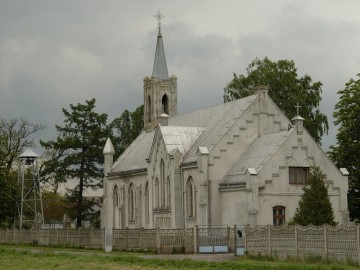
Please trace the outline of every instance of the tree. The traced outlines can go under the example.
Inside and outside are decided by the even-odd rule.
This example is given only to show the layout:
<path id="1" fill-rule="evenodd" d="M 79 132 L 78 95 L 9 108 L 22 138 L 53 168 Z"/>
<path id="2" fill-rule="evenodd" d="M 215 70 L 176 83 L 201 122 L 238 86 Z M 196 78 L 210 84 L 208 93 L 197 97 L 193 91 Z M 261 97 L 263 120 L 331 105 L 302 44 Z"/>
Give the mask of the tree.
<path id="1" fill-rule="evenodd" d="M 246 75 L 239 75 L 233 74 L 233 79 L 224 89 L 224 102 L 228 102 L 237 99 L 253 94 L 253 88 L 258 85 L 269 85 L 269 95 L 290 120 L 296 115 L 296 110 L 294 106 L 298 103 L 301 107 L 301 116 L 307 120 L 303 124 L 316 142 L 320 144 L 322 135 L 328 131 L 328 121 L 326 116 L 319 111 L 319 103 L 321 100 L 322 82 L 313 82 L 310 76 L 308 75 L 298 78 L 297 70 L 293 61 L 285 60 L 280 60 L 276 62 L 271 61 L 268 57 L 261 60 L 257 58 L 248 66 Z"/>
<path id="2" fill-rule="evenodd" d="M 360 108 L 360 74 L 357 74 L 358 80 L 351 79 L 345 84 L 345 88 L 339 91 L 340 99 L 335 106 L 335 112 L 332 114 L 335 120 L 334 123 L 339 126 L 338 132 L 336 137 L 337 141 L 336 145 L 330 147 L 329 156 L 339 168 L 346 168 L 349 172 L 349 182 L 348 203 L 351 220 L 360 220 L 360 126 L 359 122 Z"/>
<path id="3" fill-rule="evenodd" d="M 58 193 L 54 192 L 44 191 L 42 193 L 42 199 L 43 209 L 44 219 L 45 223 L 53 224 L 57 222 L 58 223 L 62 222 L 64 217 L 66 205 L 66 201 L 65 198 Z"/>
<path id="4" fill-rule="evenodd" d="M 82 220 L 86 219 L 89 206 L 83 196 L 83 192 L 85 188 L 89 188 L 96 189 L 101 186 L 101 180 L 103 176 L 103 149 L 107 135 L 106 123 L 107 119 L 107 115 L 94 112 L 95 104 L 95 99 L 91 99 L 90 101 L 86 100 L 86 104 L 70 105 L 71 112 L 65 109 L 62 110 L 64 114 L 65 118 L 63 127 L 56 125 L 56 128 L 59 134 L 56 140 L 46 142 L 40 141 L 41 145 L 46 149 L 53 149 L 58 154 L 54 158 L 46 162 L 41 173 L 42 177 L 49 175 L 54 175 L 56 181 L 66 181 L 69 179 L 76 179 L 78 182 L 77 186 L 69 192 L 68 196 L 76 202 L 76 209 L 77 227 L 81 227 Z"/>
<path id="5" fill-rule="evenodd" d="M 317 167 L 312 167 L 309 172 L 307 185 L 303 189 L 304 192 L 299 202 L 299 206 L 296 210 L 296 212 L 294 216 L 290 222 L 290 224 L 296 224 L 304 226 L 312 224 L 318 226 L 325 224 L 336 225 L 336 223 L 334 220 L 334 214 L 328 194 L 327 187 L 324 181 L 325 177 L 321 170 Z"/>
<path id="6" fill-rule="evenodd" d="M 120 117 L 114 119 L 110 125 L 113 130 L 115 130 L 115 134 L 112 139 L 112 141 L 116 150 L 116 156 L 115 158 L 119 156 L 137 137 L 141 133 L 143 126 L 144 106 L 142 105 L 136 108 L 134 112 L 130 112 L 126 110 L 122 113 Z"/>
<path id="7" fill-rule="evenodd" d="M 13 163 L 16 159 L 26 148 L 35 146 L 33 135 L 39 131 L 43 130 L 45 127 L 44 125 L 35 123 L 35 124 L 28 121 L 23 118 L 19 119 L 14 119 L 8 120 L 0 118 L 0 125 L 2 133 L 5 138 L 4 153 L 3 159 L 0 162 L 6 162 L 6 169 L 9 170 L 12 168 Z"/>

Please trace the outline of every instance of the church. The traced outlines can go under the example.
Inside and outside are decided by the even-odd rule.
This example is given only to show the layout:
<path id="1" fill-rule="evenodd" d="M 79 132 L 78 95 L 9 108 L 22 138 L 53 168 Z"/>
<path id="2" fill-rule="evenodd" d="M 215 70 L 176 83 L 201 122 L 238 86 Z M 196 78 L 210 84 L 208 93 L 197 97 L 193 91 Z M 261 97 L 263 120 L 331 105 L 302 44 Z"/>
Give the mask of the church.
<path id="1" fill-rule="evenodd" d="M 271 99 L 266 86 L 259 86 L 254 89 L 253 95 L 216 106 L 177 115 L 177 77 L 173 75 L 169 78 L 161 30 L 159 25 L 153 70 L 151 78 L 145 77 L 143 81 L 144 116 L 144 130 L 115 162 L 113 158 L 115 150 L 109 138 L 104 148 L 104 173 L 103 206 L 101 216 L 102 227 L 109 229 L 116 228 L 191 228 L 195 225 L 203 226 L 224 224 L 231 226 L 236 224 L 267 225 L 281 225 L 286 223 L 293 217 L 306 184 L 310 167 L 318 166 L 326 176 L 329 197 L 335 214 L 335 221 L 341 224 L 347 224 L 349 219 L 347 206 L 348 174 L 346 169 L 337 169 L 303 126 L 305 119 L 298 114 L 290 121 Z"/>

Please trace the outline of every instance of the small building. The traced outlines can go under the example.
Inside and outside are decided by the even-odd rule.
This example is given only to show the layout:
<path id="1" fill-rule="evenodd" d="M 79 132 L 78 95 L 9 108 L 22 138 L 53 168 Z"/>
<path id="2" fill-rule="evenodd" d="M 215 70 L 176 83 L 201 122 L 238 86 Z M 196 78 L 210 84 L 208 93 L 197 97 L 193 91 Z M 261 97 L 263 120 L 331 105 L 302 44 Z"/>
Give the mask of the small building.
<path id="1" fill-rule="evenodd" d="M 290 121 L 272 100 L 269 96 L 267 87 L 261 86 L 254 89 L 253 95 L 216 106 L 177 115 L 177 78 L 168 74 L 162 36 L 159 30 L 152 76 L 144 78 L 144 130 L 117 160 L 113 163 L 114 148 L 109 138 L 104 148 L 105 168 L 102 220 L 102 227 L 109 228 L 175 228 L 192 227 L 196 225 L 242 224 L 263 225 L 280 225 L 287 222 L 293 217 L 307 181 L 308 170 L 312 166 L 318 166 L 326 176 L 329 196 L 333 207 L 336 221 L 340 224 L 347 224 L 349 220 L 347 202 L 348 180 L 346 170 L 339 171 L 329 159 L 303 126 L 305 120 L 298 114 Z"/>

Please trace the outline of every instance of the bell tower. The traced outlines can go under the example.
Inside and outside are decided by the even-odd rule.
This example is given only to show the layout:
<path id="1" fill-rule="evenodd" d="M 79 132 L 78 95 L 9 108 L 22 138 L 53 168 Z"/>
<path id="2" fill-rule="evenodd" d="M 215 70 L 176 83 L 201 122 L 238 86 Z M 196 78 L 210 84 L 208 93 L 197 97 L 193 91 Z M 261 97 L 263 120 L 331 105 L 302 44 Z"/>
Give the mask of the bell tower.
<path id="1" fill-rule="evenodd" d="M 168 73 L 163 42 L 161 31 L 161 20 L 165 17 L 159 12 L 154 16 L 158 21 L 158 31 L 156 48 L 154 62 L 153 70 L 151 78 L 147 77 L 144 78 L 144 87 L 143 85 L 144 93 L 144 131 L 152 131 L 156 125 L 158 116 L 164 113 L 170 116 L 175 115 L 177 110 L 177 77 L 173 75 L 169 78 Z"/>

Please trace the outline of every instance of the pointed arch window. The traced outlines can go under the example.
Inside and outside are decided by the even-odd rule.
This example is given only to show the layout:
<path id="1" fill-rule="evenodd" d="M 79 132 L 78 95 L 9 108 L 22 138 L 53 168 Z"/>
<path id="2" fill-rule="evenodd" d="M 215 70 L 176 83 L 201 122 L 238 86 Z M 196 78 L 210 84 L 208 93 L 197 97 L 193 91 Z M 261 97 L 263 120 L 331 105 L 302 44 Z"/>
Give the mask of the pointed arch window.
<path id="1" fill-rule="evenodd" d="M 194 180 L 191 176 L 188 178 L 186 191 L 187 199 L 187 214 L 188 218 L 195 218 L 196 216 L 196 188 Z"/>
<path id="2" fill-rule="evenodd" d="M 118 207 L 119 205 L 119 195 L 118 188 L 119 187 L 115 186 L 113 192 L 113 204 L 114 208 Z"/>
<path id="3" fill-rule="evenodd" d="M 148 95 L 147 100 L 147 104 L 146 117 L 147 123 L 151 122 L 151 114 L 152 112 L 151 99 L 150 95 Z"/>
<path id="4" fill-rule="evenodd" d="M 166 192 L 165 185 L 165 168 L 164 161 L 165 160 L 161 159 L 160 166 L 160 182 L 161 188 L 160 192 L 161 192 L 160 196 L 161 200 L 161 207 L 165 207 L 165 190 Z"/>
<path id="5" fill-rule="evenodd" d="M 162 98 L 162 104 L 163 112 L 168 115 L 169 115 L 169 103 L 168 105 L 169 101 L 168 98 L 166 94 L 164 94 Z"/>
<path id="6" fill-rule="evenodd" d="M 130 184 L 129 189 L 129 219 L 130 221 L 134 221 L 135 220 L 135 216 L 136 198 L 135 189 L 133 184 Z"/>
<path id="7" fill-rule="evenodd" d="M 160 200 L 159 196 L 160 194 L 159 189 L 160 191 L 160 186 L 158 178 L 156 178 L 155 181 L 155 208 L 159 208 L 160 206 Z"/>
<path id="8" fill-rule="evenodd" d="M 147 222 L 149 219 L 150 214 L 149 213 L 149 188 L 148 183 L 146 183 L 145 188 L 145 218 Z"/>
<path id="9" fill-rule="evenodd" d="M 165 187 L 166 193 L 165 191 L 166 199 L 166 206 L 170 208 L 171 206 L 171 194 L 170 181 L 170 177 L 167 177 Z"/>

